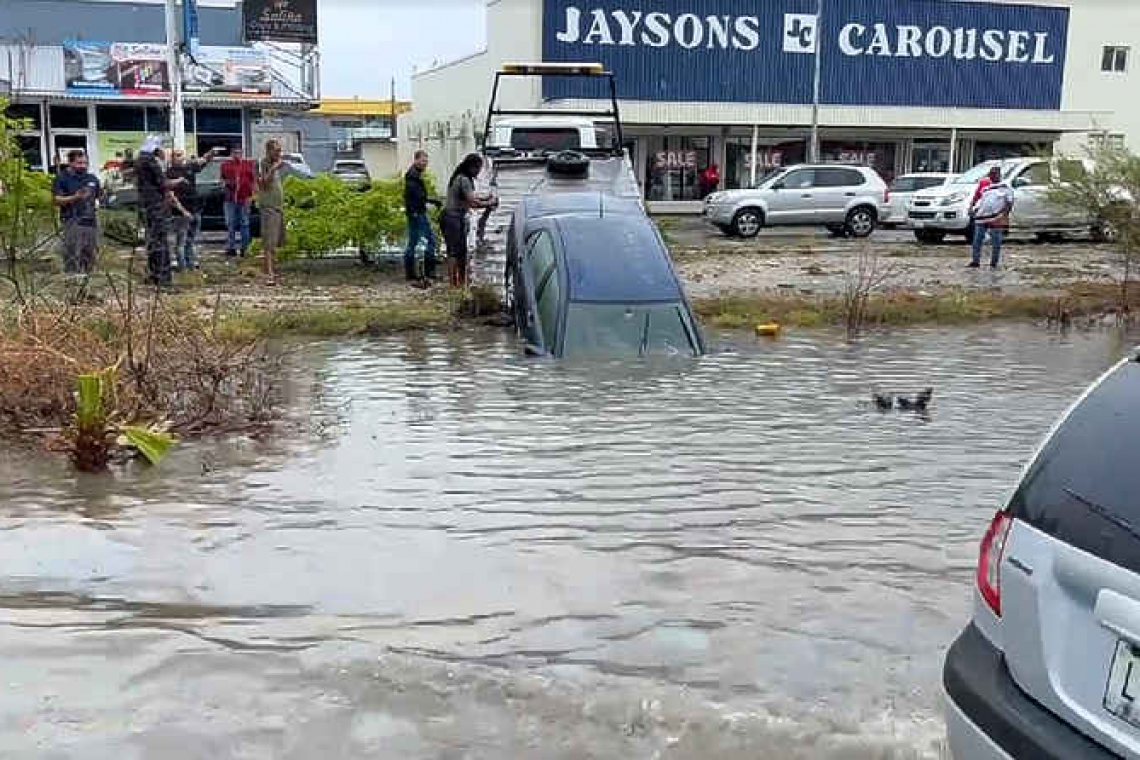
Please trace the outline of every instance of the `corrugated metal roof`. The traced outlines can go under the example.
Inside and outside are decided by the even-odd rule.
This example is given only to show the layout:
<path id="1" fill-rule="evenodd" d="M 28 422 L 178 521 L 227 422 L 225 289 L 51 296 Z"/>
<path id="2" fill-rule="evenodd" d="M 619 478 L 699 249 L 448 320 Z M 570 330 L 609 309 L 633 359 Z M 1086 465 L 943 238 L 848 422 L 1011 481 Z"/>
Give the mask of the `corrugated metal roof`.
<path id="1" fill-rule="evenodd" d="M 0 0 L 0 38 L 8 41 L 23 40 L 40 45 L 60 45 L 69 38 L 111 42 L 165 42 L 164 8 L 162 3 L 115 2 L 111 3 L 88 0 Z M 199 7 L 199 26 L 202 45 L 242 45 L 241 7 L 216 7 L 204 5 Z"/>
<path id="2" fill-rule="evenodd" d="M 61 91 L 65 90 L 65 71 L 63 49 L 58 46 L 38 46 L 7 44 L 0 44 L 0 80 L 9 81 L 12 92 L 19 92 L 24 90 Z"/>

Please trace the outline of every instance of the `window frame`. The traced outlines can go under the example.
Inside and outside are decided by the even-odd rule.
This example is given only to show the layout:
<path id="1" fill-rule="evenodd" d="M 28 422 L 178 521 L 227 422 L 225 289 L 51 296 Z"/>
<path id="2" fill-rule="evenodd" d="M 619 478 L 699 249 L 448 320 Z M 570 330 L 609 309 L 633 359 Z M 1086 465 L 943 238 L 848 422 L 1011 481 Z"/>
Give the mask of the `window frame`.
<path id="1" fill-rule="evenodd" d="M 1131 46 L 1125 45 L 1104 45 L 1102 50 L 1101 73 L 1127 73 L 1131 49 Z"/>
<path id="2" fill-rule="evenodd" d="M 556 304 L 555 317 L 555 324 L 548 330 L 542 315 L 541 300 L 551 280 L 559 278 L 558 255 L 556 237 L 551 229 L 539 227 L 526 238 L 525 264 L 530 285 L 528 289 L 528 306 L 537 322 L 536 334 L 542 341 L 543 348 L 552 352 L 557 340 L 558 332 L 561 321 L 559 312 L 562 310 Z M 538 243 L 544 239 L 549 243 L 550 261 L 542 267 L 541 271 L 536 269 Z M 559 289 L 559 300 L 562 294 Z M 561 289 L 561 281 L 557 286 Z"/>
<path id="3" fill-rule="evenodd" d="M 776 183 L 783 189 L 796 190 L 809 189 L 815 187 L 815 168 L 799 168 L 787 172 Z M 788 178 L 799 174 L 806 174 L 810 176 L 810 180 L 805 185 L 789 186 L 787 182 Z"/>
<path id="4" fill-rule="evenodd" d="M 813 170 L 815 173 L 811 187 L 827 189 L 851 187 L 859 187 L 867 184 L 866 177 L 859 171 L 849 167 L 836 166 L 832 167 L 817 167 Z M 840 175 L 847 175 L 846 180 L 839 184 L 820 184 L 821 176 L 826 177 L 829 173 L 836 177 Z M 858 182 L 853 181 L 857 178 Z"/>

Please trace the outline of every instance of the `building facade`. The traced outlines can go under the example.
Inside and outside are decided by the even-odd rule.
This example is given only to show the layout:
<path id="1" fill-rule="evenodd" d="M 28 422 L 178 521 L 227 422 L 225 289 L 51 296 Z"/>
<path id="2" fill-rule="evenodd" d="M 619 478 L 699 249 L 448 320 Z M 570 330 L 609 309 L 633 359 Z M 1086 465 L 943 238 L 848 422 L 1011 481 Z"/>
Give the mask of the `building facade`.
<path id="1" fill-rule="evenodd" d="M 1140 45 L 1140 4 L 1132 0 L 1044 0 L 1033 4 L 942 0 L 821 0 L 818 18 L 815 0 L 520 0 L 487 0 L 487 49 L 471 56 L 413 75 L 414 111 L 402 119 L 403 153 L 420 146 L 439 154 L 439 162 L 450 165 L 480 140 L 494 70 L 507 61 L 601 62 L 617 75 L 627 146 L 652 209 L 684 211 L 699 208 L 702 171 L 715 163 L 725 188 L 747 187 L 772 169 L 807 159 L 813 104 L 817 102 L 822 161 L 869 163 L 887 178 L 909 171 L 959 171 L 983 160 L 1055 148 L 1075 152 L 1093 139 L 1140 148 L 1140 115 L 1133 49 Z M 598 108 L 600 92 L 583 80 L 507 81 L 499 98 L 505 108 Z"/>
<path id="2" fill-rule="evenodd" d="M 19 138 L 30 166 L 50 171 L 71 148 L 87 150 L 93 167 L 102 169 L 116 165 L 126 151 L 136 151 L 145 135 L 169 133 L 169 83 L 166 59 L 164 3 L 151 0 L 4 0 L 0 20 L 0 95 L 11 101 L 10 113 L 26 119 L 28 127 Z M 200 48 L 195 61 L 183 70 L 184 114 L 188 151 L 199 154 L 215 146 L 251 148 L 253 131 L 266 109 L 286 113 L 307 110 L 318 100 L 314 50 L 285 51 L 281 45 L 243 44 L 241 3 L 212 0 L 199 5 Z"/>

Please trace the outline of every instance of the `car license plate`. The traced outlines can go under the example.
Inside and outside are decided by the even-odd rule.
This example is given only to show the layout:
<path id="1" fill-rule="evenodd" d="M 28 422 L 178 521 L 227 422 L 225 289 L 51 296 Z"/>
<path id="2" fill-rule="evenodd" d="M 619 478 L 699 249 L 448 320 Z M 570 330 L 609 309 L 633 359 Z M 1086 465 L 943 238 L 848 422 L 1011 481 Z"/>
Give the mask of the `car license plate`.
<path id="1" fill-rule="evenodd" d="M 1110 713 L 1140 728 L 1140 649 L 1126 640 L 1118 640 L 1104 698 L 1104 706 Z"/>
<path id="2" fill-rule="evenodd" d="M 911 226 L 916 229 L 921 229 L 926 227 L 926 222 L 923 220 L 915 220 L 911 219 Z"/>

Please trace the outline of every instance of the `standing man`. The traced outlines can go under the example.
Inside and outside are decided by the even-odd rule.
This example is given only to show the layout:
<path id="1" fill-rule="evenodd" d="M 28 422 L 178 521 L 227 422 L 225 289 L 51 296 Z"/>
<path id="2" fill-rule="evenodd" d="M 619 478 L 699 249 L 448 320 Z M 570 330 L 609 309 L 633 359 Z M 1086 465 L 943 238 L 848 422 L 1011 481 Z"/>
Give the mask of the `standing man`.
<path id="1" fill-rule="evenodd" d="M 260 162 L 258 174 L 258 202 L 261 218 L 261 239 L 265 262 L 265 273 L 269 285 L 275 285 L 275 264 L 276 252 L 284 242 L 285 227 L 284 222 L 284 195 L 282 183 L 282 172 L 285 166 L 280 141 L 273 139 L 266 141 L 264 158 Z"/>
<path id="2" fill-rule="evenodd" d="M 416 281 L 416 250 L 421 239 L 426 241 L 423 275 L 425 279 L 435 279 L 437 241 L 428 216 L 428 203 L 440 207 L 440 201 L 429 197 L 423 177 L 429 163 L 428 153 L 418 149 L 414 155 L 414 162 L 405 175 L 404 201 L 408 228 L 408 241 L 404 256 L 405 277 L 407 281 Z"/>
<path id="3" fill-rule="evenodd" d="M 185 180 L 171 180 L 167 178 L 163 162 L 164 157 L 160 138 L 150 137 L 144 142 L 136 163 L 135 172 L 140 202 L 143 210 L 148 258 L 148 283 L 163 287 L 171 285 L 170 253 L 168 236 L 170 208 L 177 203 L 172 191 L 174 187 L 183 184 Z"/>
<path id="4" fill-rule="evenodd" d="M 196 176 L 211 162 L 221 149 L 216 147 L 209 151 L 200 159 L 186 160 L 185 151 L 178 149 L 173 150 L 171 165 L 167 171 L 167 179 L 176 180 L 183 179 L 183 183 L 174 188 L 174 193 L 179 205 L 179 213 L 171 218 L 171 222 L 175 235 L 175 245 L 173 253 L 173 261 L 175 269 L 189 270 L 198 268 L 195 244 L 200 231 L 202 203 L 197 191 Z"/>
<path id="5" fill-rule="evenodd" d="M 224 186 L 224 208 L 227 230 L 226 256 L 238 255 L 239 247 L 238 234 L 240 230 L 240 254 L 244 257 L 250 244 L 250 206 L 256 187 L 256 178 L 252 161 L 244 160 L 242 145 L 234 145 L 231 150 L 231 157 L 221 164 L 221 175 Z"/>
<path id="6" fill-rule="evenodd" d="M 984 187 L 980 185 L 970 212 L 974 225 L 974 235 L 970 268 L 979 268 L 982 251 L 987 233 L 990 237 L 992 249 L 991 256 L 991 268 L 996 269 L 999 265 L 1004 234 L 1009 225 L 1009 216 L 1014 203 L 1014 194 L 1011 188 L 1002 181 L 1002 171 L 1000 165 L 992 168 L 987 178 L 983 179 Z"/>
<path id="7" fill-rule="evenodd" d="M 65 274 L 72 275 L 80 274 L 89 275 L 93 269 L 96 251 L 98 230 L 97 225 L 96 200 L 100 192 L 100 181 L 88 171 L 88 159 L 83 150 L 72 150 L 67 154 L 68 164 L 56 177 L 52 185 L 53 204 L 60 209 L 60 217 L 63 230 L 63 261 Z"/>

